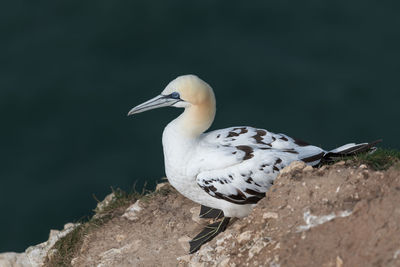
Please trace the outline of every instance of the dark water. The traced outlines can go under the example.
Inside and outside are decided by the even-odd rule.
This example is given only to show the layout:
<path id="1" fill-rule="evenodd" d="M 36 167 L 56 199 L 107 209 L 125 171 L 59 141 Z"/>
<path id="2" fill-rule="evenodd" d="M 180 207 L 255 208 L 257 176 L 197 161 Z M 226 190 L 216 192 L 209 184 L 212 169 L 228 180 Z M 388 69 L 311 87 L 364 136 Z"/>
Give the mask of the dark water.
<path id="1" fill-rule="evenodd" d="M 159 93 L 170 80 L 181 74 L 195 73 L 214 86 L 219 111 L 212 129 L 241 125 L 251 125 L 289 134 L 329 149 L 350 141 L 366 141 L 383 138 L 385 147 L 400 148 L 399 106 L 400 90 L 400 5 L 394 1 L 337 1 L 327 4 L 317 1 L 217 1 L 98 1 L 2 1 L 0 8 L 0 112 L 1 120 L 0 143 L 0 251 L 22 251 L 29 245 L 45 241 L 50 229 L 61 228 L 64 223 L 78 220 L 89 213 L 96 205 L 93 194 L 100 199 L 110 192 L 110 187 L 120 187 L 128 191 L 135 182 L 139 190 L 145 181 L 151 186 L 164 175 L 161 141 L 162 128 L 181 111 L 174 109 L 153 111 L 129 118 L 125 115 L 131 107 Z"/>

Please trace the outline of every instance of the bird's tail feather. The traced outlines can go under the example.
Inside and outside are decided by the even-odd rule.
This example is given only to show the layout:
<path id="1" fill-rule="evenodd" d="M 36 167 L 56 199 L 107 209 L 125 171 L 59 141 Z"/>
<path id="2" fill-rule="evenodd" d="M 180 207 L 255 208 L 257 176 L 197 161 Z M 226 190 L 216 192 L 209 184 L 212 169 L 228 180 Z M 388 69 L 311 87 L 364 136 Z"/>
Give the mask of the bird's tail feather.
<path id="1" fill-rule="evenodd" d="M 333 161 L 338 158 L 346 156 L 351 156 L 363 153 L 373 153 L 376 149 L 375 145 L 383 141 L 381 139 L 373 142 L 367 143 L 356 144 L 354 143 L 347 144 L 329 151 L 324 155 L 322 161 L 324 162 L 328 162 Z"/>

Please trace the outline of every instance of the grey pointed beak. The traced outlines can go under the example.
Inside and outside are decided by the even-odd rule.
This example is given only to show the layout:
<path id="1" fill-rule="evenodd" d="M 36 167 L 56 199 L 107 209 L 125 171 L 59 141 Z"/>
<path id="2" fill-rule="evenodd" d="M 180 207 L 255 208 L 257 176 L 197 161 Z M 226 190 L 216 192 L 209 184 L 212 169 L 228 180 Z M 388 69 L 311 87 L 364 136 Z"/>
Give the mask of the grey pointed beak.
<path id="1" fill-rule="evenodd" d="M 161 95 L 159 95 L 131 109 L 127 115 L 129 116 L 135 114 L 162 107 L 171 106 L 180 101 L 180 100 L 170 98 L 169 96 Z"/>

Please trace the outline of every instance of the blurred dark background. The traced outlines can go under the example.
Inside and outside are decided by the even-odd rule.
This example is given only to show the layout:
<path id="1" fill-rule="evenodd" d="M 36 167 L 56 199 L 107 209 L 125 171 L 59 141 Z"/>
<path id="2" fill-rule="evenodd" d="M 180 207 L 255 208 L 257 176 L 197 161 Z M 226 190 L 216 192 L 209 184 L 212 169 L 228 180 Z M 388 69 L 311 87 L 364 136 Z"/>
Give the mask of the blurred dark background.
<path id="1" fill-rule="evenodd" d="M 161 136 L 163 127 L 182 110 L 173 109 L 152 111 L 132 117 L 125 117 L 130 108 L 156 95 L 176 76 L 190 73 L 199 75 L 214 88 L 217 98 L 218 113 L 212 129 L 243 125 L 255 126 L 289 134 L 328 149 L 352 141 L 361 142 L 384 138 L 383 147 L 399 148 L 400 48 L 400 4 L 393 1 L 281 1 L 186 1 L 180 0 L 106 1 L 102 0 L 76 1 L 27 1 L 16 0 L 0 2 L 0 112 L 1 120 L 0 143 L 0 251 L 23 251 L 26 247 L 46 240 L 50 229 L 60 229 L 66 222 L 73 222 L 90 214 L 96 203 L 93 194 L 100 200 L 115 187 L 129 191 L 135 183 L 139 191 L 146 181 L 150 189 L 164 175 Z"/>

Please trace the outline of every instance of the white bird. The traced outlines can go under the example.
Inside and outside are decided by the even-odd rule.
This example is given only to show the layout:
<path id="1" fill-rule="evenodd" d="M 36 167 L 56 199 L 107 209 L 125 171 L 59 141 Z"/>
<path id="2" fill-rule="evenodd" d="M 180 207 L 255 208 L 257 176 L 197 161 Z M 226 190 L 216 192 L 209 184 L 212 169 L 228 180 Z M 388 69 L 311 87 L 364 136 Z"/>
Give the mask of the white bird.
<path id="1" fill-rule="evenodd" d="M 165 127 L 162 138 L 165 163 L 165 171 L 170 184 L 186 197 L 202 205 L 200 217 L 207 218 L 224 218 L 220 221 L 208 226 L 190 242 L 190 253 L 194 252 L 226 228 L 230 217 L 246 217 L 258 201 L 263 198 L 277 176 L 280 170 L 294 161 L 304 161 L 307 165 L 315 166 L 336 156 L 348 155 L 373 150 L 376 143 L 348 144 L 330 151 L 311 145 L 283 134 L 275 134 L 263 129 L 244 126 L 234 127 L 204 133 L 211 125 L 214 119 L 216 111 L 216 102 L 213 90 L 207 83 L 194 75 L 184 75 L 177 78 L 169 83 L 161 94 L 150 100 L 131 109 L 127 115 L 134 114 L 161 107 L 171 106 L 185 109 L 183 113 Z"/>

